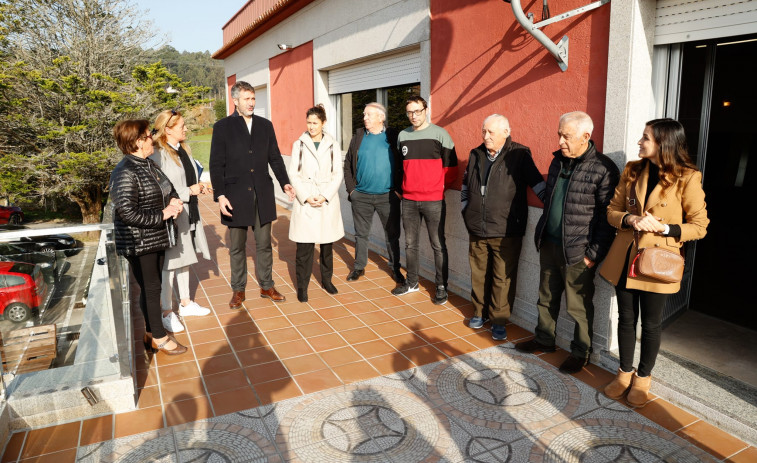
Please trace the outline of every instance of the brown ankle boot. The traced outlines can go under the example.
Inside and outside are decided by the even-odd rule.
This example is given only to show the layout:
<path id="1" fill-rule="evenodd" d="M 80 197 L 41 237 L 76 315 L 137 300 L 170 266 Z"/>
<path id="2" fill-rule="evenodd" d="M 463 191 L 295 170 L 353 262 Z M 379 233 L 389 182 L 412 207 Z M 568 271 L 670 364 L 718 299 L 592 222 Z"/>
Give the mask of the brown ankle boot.
<path id="1" fill-rule="evenodd" d="M 639 377 L 636 372 L 634 372 L 631 386 L 626 398 L 628 404 L 634 407 L 643 407 L 649 401 L 649 391 L 651 384 L 651 375 L 644 377 Z"/>
<path id="2" fill-rule="evenodd" d="M 630 387 L 633 375 L 635 371 L 625 372 L 619 368 L 616 376 L 611 383 L 608 384 L 604 389 L 604 394 L 611 399 L 618 399 L 622 397 Z"/>

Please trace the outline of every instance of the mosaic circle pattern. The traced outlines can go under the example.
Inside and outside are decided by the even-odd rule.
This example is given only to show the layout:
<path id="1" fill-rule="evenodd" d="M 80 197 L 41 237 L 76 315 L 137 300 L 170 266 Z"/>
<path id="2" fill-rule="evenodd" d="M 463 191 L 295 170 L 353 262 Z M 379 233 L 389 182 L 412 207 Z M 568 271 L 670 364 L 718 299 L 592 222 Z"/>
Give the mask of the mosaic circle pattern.
<path id="1" fill-rule="evenodd" d="M 511 444 L 509 442 L 499 439 L 483 437 L 473 437 L 465 444 L 465 453 L 469 459 L 465 460 L 480 463 L 490 463 L 488 462 L 505 463 L 510 462 L 514 454 Z"/>
<path id="2" fill-rule="evenodd" d="M 540 436 L 537 444 L 533 446 L 529 461 L 537 461 L 559 463 L 571 462 L 580 463 L 597 463 L 610 461 L 626 463 L 672 461 L 683 463 L 695 463 L 713 460 L 700 450 L 674 434 L 667 431 L 633 422 L 607 419 L 587 419 L 568 422 L 549 430 Z"/>
<path id="3" fill-rule="evenodd" d="M 372 385 L 348 387 L 338 392 L 318 393 L 304 400 L 288 411 L 281 421 L 275 443 L 284 452 L 289 451 L 303 461 L 358 461 L 362 462 L 394 460 L 406 462 L 438 460 L 450 447 L 449 424 L 444 415 L 436 411 L 420 398 L 406 389 Z"/>
<path id="4" fill-rule="evenodd" d="M 577 387 L 570 378 L 557 373 L 538 360 L 521 356 L 484 355 L 472 356 L 465 361 L 457 358 L 441 364 L 430 373 L 428 383 L 429 396 L 432 401 L 444 403 L 446 412 L 474 424 L 494 429 L 543 429 L 556 425 L 573 415 L 579 407 L 581 396 Z"/>
<path id="5" fill-rule="evenodd" d="M 328 441 L 330 445 L 347 454 L 367 455 L 382 452 L 379 448 L 372 445 L 372 436 L 383 441 L 384 447 L 391 448 L 401 444 L 407 434 L 407 425 L 396 412 L 384 406 L 368 405 L 358 405 L 338 410 L 328 417 L 324 422 L 321 428 L 321 434 Z M 367 429 L 373 430 L 370 434 L 365 433 Z"/>
<path id="6" fill-rule="evenodd" d="M 224 423 L 207 423 L 199 422 L 189 426 L 175 429 L 175 438 L 180 461 L 195 462 L 222 463 L 269 461 L 272 456 L 277 460 L 276 451 L 271 441 L 265 438 L 252 429 Z"/>

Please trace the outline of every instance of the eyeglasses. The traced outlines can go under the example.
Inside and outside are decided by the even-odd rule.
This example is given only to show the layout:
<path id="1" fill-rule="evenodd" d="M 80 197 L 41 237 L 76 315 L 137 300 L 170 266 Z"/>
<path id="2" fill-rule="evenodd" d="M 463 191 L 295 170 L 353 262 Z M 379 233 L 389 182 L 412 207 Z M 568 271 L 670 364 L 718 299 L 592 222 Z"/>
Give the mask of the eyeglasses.
<path id="1" fill-rule="evenodd" d="M 155 132 L 155 130 L 154 128 L 151 132 L 138 138 L 138 140 L 143 140 L 152 139 Z"/>
<path id="2" fill-rule="evenodd" d="M 413 111 L 407 111 L 406 113 L 407 117 L 411 117 L 413 115 L 418 116 L 422 115 L 426 108 L 422 108 L 424 109 L 421 109 Z"/>

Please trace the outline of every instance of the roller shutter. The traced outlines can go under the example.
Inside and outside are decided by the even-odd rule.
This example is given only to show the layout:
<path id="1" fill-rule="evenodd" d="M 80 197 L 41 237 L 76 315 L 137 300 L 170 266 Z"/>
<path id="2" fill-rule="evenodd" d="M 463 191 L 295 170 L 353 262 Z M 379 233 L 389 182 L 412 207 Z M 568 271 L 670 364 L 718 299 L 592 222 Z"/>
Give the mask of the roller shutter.
<path id="1" fill-rule="evenodd" d="M 388 55 L 330 70 L 328 76 L 329 93 L 333 95 L 368 89 L 390 87 L 398 85 L 420 82 L 420 53 L 418 49 L 407 51 Z"/>
<path id="2" fill-rule="evenodd" d="M 747 34 L 757 33 L 757 0 L 658 0 L 656 8 L 655 38 L 653 42 L 657 45 L 695 41 Z"/>

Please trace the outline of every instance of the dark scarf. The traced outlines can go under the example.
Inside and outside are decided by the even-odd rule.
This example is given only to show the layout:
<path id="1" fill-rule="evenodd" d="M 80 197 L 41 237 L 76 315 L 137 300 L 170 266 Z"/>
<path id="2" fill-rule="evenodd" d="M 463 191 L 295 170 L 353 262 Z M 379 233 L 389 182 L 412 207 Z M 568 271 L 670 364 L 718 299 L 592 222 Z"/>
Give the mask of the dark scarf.
<path id="1" fill-rule="evenodd" d="M 178 154 L 184 169 L 187 185 L 188 187 L 197 183 L 197 179 L 192 162 L 188 155 L 181 145 L 179 145 Z M 197 196 L 190 194 L 189 205 L 189 220 L 190 224 L 195 224 L 199 222 L 199 213 Z"/>

